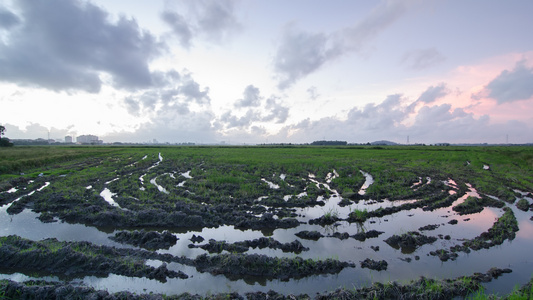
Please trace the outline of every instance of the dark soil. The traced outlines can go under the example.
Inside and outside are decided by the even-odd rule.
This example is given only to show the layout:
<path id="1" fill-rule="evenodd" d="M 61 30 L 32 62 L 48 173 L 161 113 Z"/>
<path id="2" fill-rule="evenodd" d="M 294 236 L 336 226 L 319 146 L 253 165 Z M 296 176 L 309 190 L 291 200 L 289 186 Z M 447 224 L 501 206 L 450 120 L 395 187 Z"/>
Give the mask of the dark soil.
<path id="1" fill-rule="evenodd" d="M 457 212 L 461 215 L 472 214 L 481 212 L 485 207 L 494 207 L 501 208 L 506 205 L 504 202 L 485 196 L 481 198 L 473 197 L 469 196 L 464 202 L 457 205 L 451 209 Z"/>
<path id="2" fill-rule="evenodd" d="M 301 257 L 287 258 L 269 257 L 265 255 L 251 254 L 252 255 L 234 254 L 223 254 L 215 256 L 209 256 L 204 254 L 197 257 L 194 261 L 197 270 L 201 272 L 208 272 L 214 275 L 223 274 L 229 278 L 240 278 L 244 276 L 259 276 L 263 278 L 267 278 L 285 280 L 292 278 L 302 278 L 310 275 L 329 274 L 335 274 L 347 267 L 355 267 L 354 263 L 343 262 L 332 259 L 321 260 L 303 259 Z"/>
<path id="3" fill-rule="evenodd" d="M 314 219 L 309 220 L 309 224 L 312 225 L 319 225 L 324 226 L 331 225 L 335 223 L 340 220 L 338 217 L 330 216 L 321 216 L 321 217 Z"/>
<path id="4" fill-rule="evenodd" d="M 367 239 L 371 238 L 375 238 L 384 233 L 385 232 L 374 230 L 369 230 L 371 231 L 362 232 L 352 235 L 353 238 L 360 241 L 364 241 Z"/>
<path id="5" fill-rule="evenodd" d="M 290 243 L 282 243 L 272 238 L 261 237 L 261 238 L 252 240 L 248 240 L 232 243 L 228 243 L 224 241 L 217 241 L 211 238 L 207 244 L 199 245 L 189 244 L 189 248 L 200 248 L 209 252 L 210 253 L 220 253 L 225 250 L 231 253 L 242 253 L 247 251 L 251 248 L 257 248 L 262 249 L 266 248 L 275 249 L 280 249 L 284 252 L 292 252 L 298 254 L 303 251 L 307 251 L 310 249 L 305 247 L 297 240 Z"/>
<path id="6" fill-rule="evenodd" d="M 528 211 L 530 207 L 529 202 L 525 199 L 524 198 L 517 201 L 516 206 L 519 209 L 523 211 Z"/>
<path id="7" fill-rule="evenodd" d="M 518 230 L 518 223 L 512 209 L 505 207 L 504 209 L 504 213 L 493 225 L 488 231 L 482 233 L 473 239 L 466 240 L 460 245 L 451 246 L 449 250 L 441 249 L 430 252 L 431 255 L 438 256 L 442 261 L 453 260 L 459 255 L 455 252 L 463 252 L 468 253 L 472 250 L 488 249 L 494 246 L 502 244 L 505 240 L 513 240 L 515 237 Z"/>
<path id="8" fill-rule="evenodd" d="M 419 228 L 419 231 L 429 231 L 434 230 L 440 226 L 441 225 L 436 224 L 430 225 L 432 224 L 428 225 L 427 225 Z"/>
<path id="9" fill-rule="evenodd" d="M 410 232 L 397 236 L 399 235 L 394 235 L 388 238 L 384 241 L 392 247 L 396 249 L 402 249 L 402 253 L 411 253 L 417 248 L 425 244 L 430 244 L 436 241 L 437 239 L 436 237 L 423 235 L 417 232 Z"/>
<path id="10" fill-rule="evenodd" d="M 175 245 L 178 239 L 174 235 L 167 231 L 164 231 L 161 233 L 154 231 L 144 231 L 144 228 L 139 231 L 123 231 L 116 233 L 114 237 L 109 237 L 110 239 L 118 242 L 140 247 L 151 250 L 164 249 L 168 249 L 172 246 Z"/>
<path id="11" fill-rule="evenodd" d="M 197 237 L 194 233 L 190 240 L 191 242 L 196 243 L 200 243 L 204 241 L 205 240 L 202 236 L 198 235 Z"/>
<path id="12" fill-rule="evenodd" d="M 320 233 L 321 232 L 315 231 L 310 231 L 304 230 L 306 231 L 301 231 L 295 234 L 297 236 L 303 239 L 312 240 L 316 241 L 320 239 L 320 238 L 325 236 Z"/>
<path id="13" fill-rule="evenodd" d="M 67 277 L 85 275 L 106 276 L 110 273 L 134 277 L 144 277 L 165 282 L 167 278 L 189 278 L 185 273 L 168 270 L 165 263 L 157 268 L 145 265 L 144 260 L 117 252 L 112 247 L 96 246 L 86 242 L 59 242 L 55 239 L 48 239 L 38 242 L 28 240 L 15 236 L 1 237 L 0 256 L 0 264 L 5 268 L 18 271 L 37 272 L 44 272 Z"/>
<path id="14" fill-rule="evenodd" d="M 385 260 L 377 261 L 368 258 L 363 261 L 360 262 L 360 264 L 362 268 L 366 268 L 378 271 L 386 270 L 388 266 L 388 264 Z"/>
<path id="15" fill-rule="evenodd" d="M 341 240 L 344 240 L 350 238 L 350 237 L 349 233 L 345 232 L 341 233 L 342 232 L 337 232 L 333 233 L 334 234 L 328 236 L 328 237 L 332 237 L 337 238 Z"/>
<path id="16" fill-rule="evenodd" d="M 423 277 L 405 284 L 400 284 L 396 282 L 382 283 L 377 282 L 369 286 L 356 289 L 341 288 L 331 292 L 321 293 L 312 296 L 304 294 L 296 295 L 291 294 L 287 295 L 281 294 L 274 291 L 264 292 L 249 292 L 242 296 L 235 292 L 231 293 L 208 294 L 202 296 L 185 293 L 178 295 L 144 294 L 135 294 L 128 292 L 111 293 L 85 286 L 59 282 L 36 281 L 16 282 L 9 280 L 0 280 L 0 295 L 7 299 L 97 299 L 116 300 L 120 299 L 141 300 L 179 299 L 183 300 L 218 299 L 238 299 L 261 300 L 274 299 L 278 300 L 311 299 L 324 300 L 339 299 L 446 299 L 463 298 L 483 288 L 481 283 L 489 281 L 511 271 L 512 270 L 492 268 L 486 273 L 476 273 L 471 276 L 467 276 L 451 279 L 438 280 Z M 532 280 L 521 288 L 519 292 L 527 297 L 531 290 Z"/>

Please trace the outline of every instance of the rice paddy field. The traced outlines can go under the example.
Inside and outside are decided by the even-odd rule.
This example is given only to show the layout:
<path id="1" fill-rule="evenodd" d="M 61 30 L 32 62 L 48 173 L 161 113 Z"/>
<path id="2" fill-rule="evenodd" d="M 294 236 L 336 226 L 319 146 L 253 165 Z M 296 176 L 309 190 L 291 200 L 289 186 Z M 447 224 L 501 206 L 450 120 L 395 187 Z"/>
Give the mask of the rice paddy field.
<path id="1" fill-rule="evenodd" d="M 204 298 L 278 299 L 425 298 L 483 297 L 480 293 L 504 296 L 513 293 L 531 297 L 533 266 L 533 150 L 529 147 L 464 147 L 402 146 L 320 147 L 302 146 L 280 147 L 195 147 L 17 147 L 0 150 L 0 297 L 58 295 L 74 297 L 157 298 L 199 299 Z"/>

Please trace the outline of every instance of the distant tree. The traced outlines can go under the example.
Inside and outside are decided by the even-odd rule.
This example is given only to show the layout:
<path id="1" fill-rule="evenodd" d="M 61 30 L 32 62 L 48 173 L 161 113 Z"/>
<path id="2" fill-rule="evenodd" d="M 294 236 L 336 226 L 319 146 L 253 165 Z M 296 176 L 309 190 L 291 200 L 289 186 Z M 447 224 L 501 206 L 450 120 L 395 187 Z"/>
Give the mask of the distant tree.
<path id="1" fill-rule="evenodd" d="M 13 146 L 13 143 L 7 138 L 3 137 L 5 133 L 5 129 L 6 130 L 4 126 L 0 125 L 0 147 L 9 147 Z"/>

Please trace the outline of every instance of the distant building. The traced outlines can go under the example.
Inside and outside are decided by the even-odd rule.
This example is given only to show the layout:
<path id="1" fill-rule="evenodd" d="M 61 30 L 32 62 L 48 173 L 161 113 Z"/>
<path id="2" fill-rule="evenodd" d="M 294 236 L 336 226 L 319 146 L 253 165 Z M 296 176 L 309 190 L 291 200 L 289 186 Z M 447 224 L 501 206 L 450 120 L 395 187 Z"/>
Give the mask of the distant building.
<path id="1" fill-rule="evenodd" d="M 77 143 L 82 144 L 101 144 L 104 143 L 100 140 L 99 140 L 97 136 L 93 135 L 82 135 L 77 137 Z"/>
<path id="2" fill-rule="evenodd" d="M 65 143 L 72 143 L 73 141 L 72 136 L 65 136 Z"/>

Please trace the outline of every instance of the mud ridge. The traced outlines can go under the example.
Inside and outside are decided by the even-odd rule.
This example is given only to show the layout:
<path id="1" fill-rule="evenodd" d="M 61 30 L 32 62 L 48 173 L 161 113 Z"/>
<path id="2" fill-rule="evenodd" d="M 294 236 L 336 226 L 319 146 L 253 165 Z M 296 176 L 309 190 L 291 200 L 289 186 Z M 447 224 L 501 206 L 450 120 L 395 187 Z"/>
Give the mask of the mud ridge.
<path id="1" fill-rule="evenodd" d="M 115 252 L 112 247 L 95 246 L 87 242 L 59 242 L 55 239 L 47 239 L 37 242 L 21 238 L 17 236 L 0 237 L 0 265 L 8 269 L 31 272 L 44 272 L 60 276 L 71 277 L 89 275 L 104 277 L 111 273 L 134 277 L 144 277 L 164 282 L 169 278 L 189 278 L 184 272 L 168 270 L 165 263 L 157 268 L 146 265 L 144 260 Z"/>
<path id="2" fill-rule="evenodd" d="M 400 235 L 394 235 L 388 238 L 384 241 L 392 247 L 396 249 L 402 249 L 402 253 L 408 253 L 413 252 L 417 248 L 425 244 L 430 244 L 436 241 L 438 237 L 430 236 L 426 236 L 414 231 Z"/>
<path id="3" fill-rule="evenodd" d="M 197 270 L 201 272 L 208 272 L 214 275 L 223 274 L 229 278 L 240 278 L 244 276 L 257 276 L 274 279 L 287 280 L 294 278 L 301 278 L 312 275 L 327 274 L 335 274 L 347 267 L 355 267 L 355 264 L 331 259 L 320 260 L 306 259 L 302 259 L 301 257 L 289 258 L 270 257 L 265 255 L 253 254 L 248 255 L 238 254 L 224 254 L 213 256 L 209 256 L 204 254 L 197 257 L 194 261 Z"/>
<path id="4" fill-rule="evenodd" d="M 211 238 L 207 244 L 199 245 L 189 244 L 188 247 L 191 248 L 200 248 L 209 252 L 210 253 L 220 253 L 225 250 L 231 253 L 235 252 L 238 253 L 242 253 L 248 251 L 250 247 L 254 249 L 257 248 L 262 249 L 266 248 L 275 249 L 280 249 L 284 252 L 292 252 L 298 254 L 303 251 L 307 251 L 310 249 L 303 246 L 298 240 L 288 243 L 282 243 L 272 238 L 261 237 L 257 239 L 241 241 L 233 243 L 228 243 L 224 241 L 217 241 Z"/>
<path id="5" fill-rule="evenodd" d="M 17 282 L 10 280 L 0 280 L 0 294 L 7 299 L 106 299 L 110 300 L 125 299 L 135 300 L 186 299 L 194 300 L 207 299 L 233 299 L 264 300 L 268 299 L 285 300 L 303 300 L 313 299 L 320 300 L 343 299 L 448 299 L 464 297 L 483 289 L 482 282 L 488 282 L 512 270 L 492 268 L 485 273 L 476 273 L 470 276 L 465 276 L 452 279 L 445 279 L 439 280 L 421 277 L 406 284 L 399 284 L 398 282 L 374 283 L 370 286 L 354 289 L 340 288 L 334 291 L 319 293 L 313 296 L 304 294 L 296 295 L 291 294 L 285 295 L 274 291 L 262 292 L 248 292 L 242 295 L 235 292 L 229 293 L 208 294 L 203 296 L 184 293 L 177 295 L 147 294 L 136 294 L 125 291 L 116 293 L 111 293 L 82 285 L 59 282 L 51 282 L 40 280 L 32 280 L 24 282 Z M 524 296 L 530 293 L 533 281 L 529 281 L 519 290 Z"/>
<path id="6" fill-rule="evenodd" d="M 168 231 L 164 231 L 161 233 L 154 231 L 145 231 L 143 228 L 139 231 L 122 231 L 118 232 L 113 236 L 109 238 L 120 243 L 127 244 L 140 247 L 151 250 L 164 249 L 168 249 L 172 246 L 175 245 L 178 239 L 175 235 L 172 234 Z"/>

